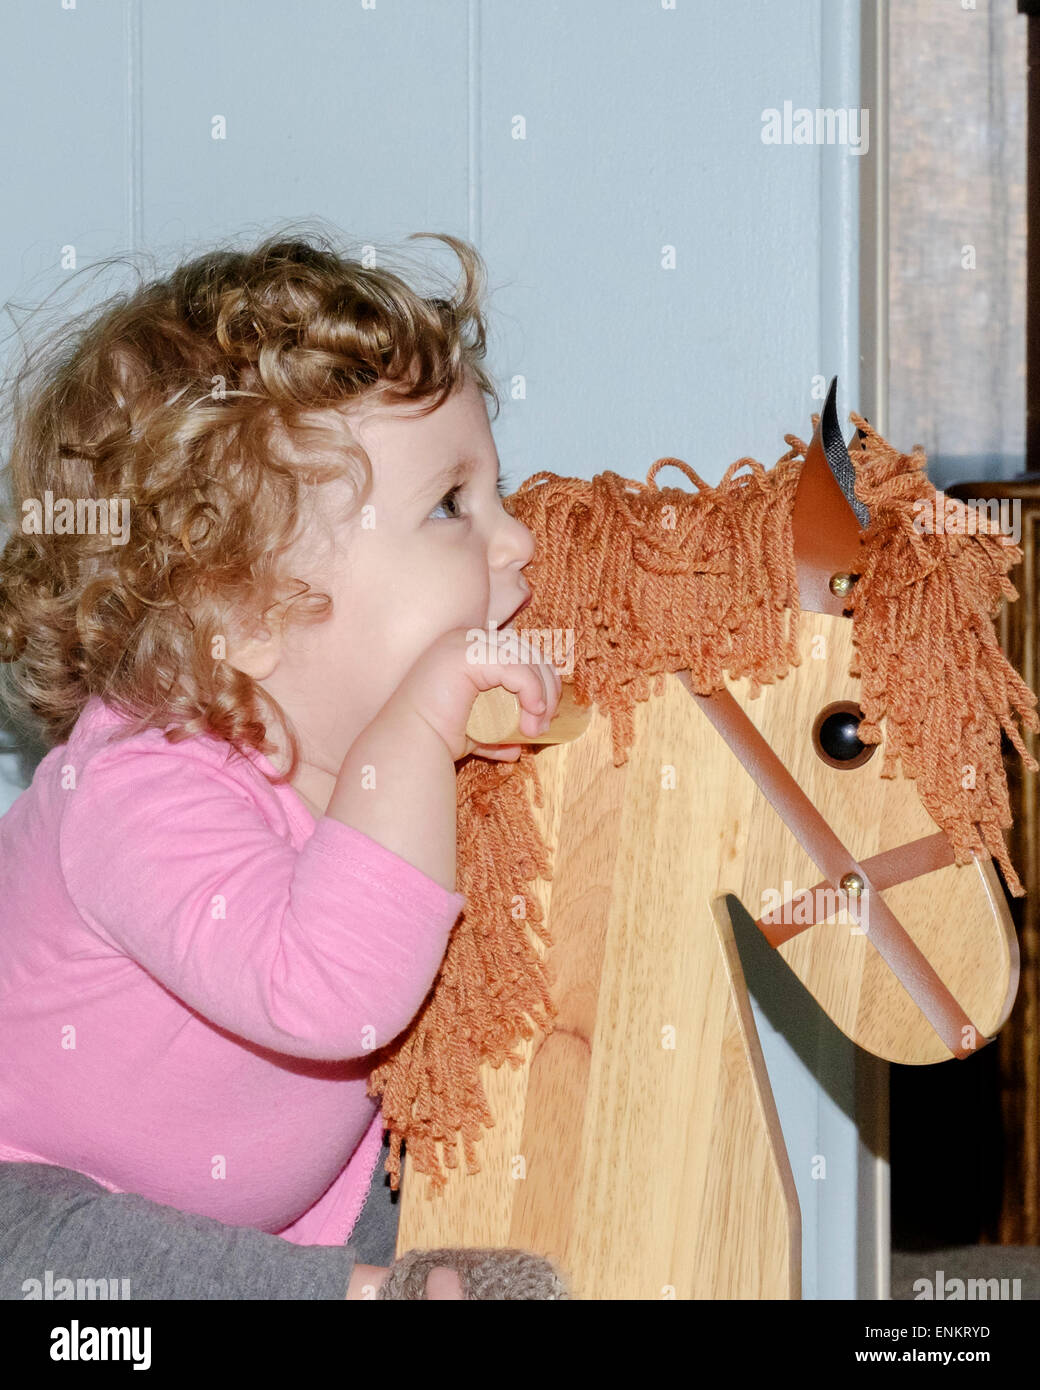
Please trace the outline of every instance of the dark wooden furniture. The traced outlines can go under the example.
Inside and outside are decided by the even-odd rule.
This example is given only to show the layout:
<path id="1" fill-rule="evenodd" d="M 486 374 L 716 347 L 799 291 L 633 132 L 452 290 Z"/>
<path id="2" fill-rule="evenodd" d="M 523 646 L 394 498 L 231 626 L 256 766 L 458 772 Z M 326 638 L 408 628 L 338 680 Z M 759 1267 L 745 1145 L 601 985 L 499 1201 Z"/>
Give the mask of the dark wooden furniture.
<path id="1" fill-rule="evenodd" d="M 1001 1198 L 990 1228 L 979 1233 L 983 1243 L 1023 1245 L 1040 1243 L 1040 774 L 1025 772 L 1020 758 L 1007 743 L 1005 759 L 1014 824 L 1008 835 L 1009 852 L 1026 890 L 1025 898 L 1008 898 L 1019 936 L 1021 963 L 1019 992 L 1012 1014 L 995 1043 L 1003 1146 Z M 1040 473 L 1028 473 L 1014 480 L 965 482 L 946 489 L 947 494 L 967 503 L 970 499 L 1007 499 L 1012 517 L 1020 510 L 1022 562 L 1008 575 L 1020 594 L 1016 602 L 1003 604 L 995 624 L 1002 649 L 1032 690 L 1040 691 Z M 1040 761 L 1040 738 L 1027 730 L 1023 739 L 1032 756 Z"/>

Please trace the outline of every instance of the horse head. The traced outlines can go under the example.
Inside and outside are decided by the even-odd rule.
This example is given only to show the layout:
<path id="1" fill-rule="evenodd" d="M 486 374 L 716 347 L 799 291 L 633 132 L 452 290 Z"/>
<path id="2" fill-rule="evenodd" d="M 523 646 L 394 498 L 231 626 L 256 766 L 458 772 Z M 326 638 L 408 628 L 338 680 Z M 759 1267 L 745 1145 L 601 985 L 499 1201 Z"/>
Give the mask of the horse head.
<path id="1" fill-rule="evenodd" d="M 1017 937 L 990 854 L 974 852 L 968 865 L 957 866 L 954 846 L 923 805 L 913 780 L 884 769 L 878 733 L 859 739 L 864 717 L 852 643 L 852 607 L 869 509 L 854 496 L 855 469 L 842 437 L 835 408 L 835 377 L 806 455 L 793 506 L 793 538 L 801 609 L 809 617 L 803 631 L 800 675 L 765 688 L 758 699 L 750 699 L 746 679 L 708 696 L 692 695 L 759 789 L 750 817 L 755 828 L 754 853 L 744 856 L 742 881 L 735 891 L 761 930 L 837 1025 L 857 1044 L 890 1061 L 924 1064 L 968 1055 L 991 1040 L 1011 1013 L 1020 973 Z"/>

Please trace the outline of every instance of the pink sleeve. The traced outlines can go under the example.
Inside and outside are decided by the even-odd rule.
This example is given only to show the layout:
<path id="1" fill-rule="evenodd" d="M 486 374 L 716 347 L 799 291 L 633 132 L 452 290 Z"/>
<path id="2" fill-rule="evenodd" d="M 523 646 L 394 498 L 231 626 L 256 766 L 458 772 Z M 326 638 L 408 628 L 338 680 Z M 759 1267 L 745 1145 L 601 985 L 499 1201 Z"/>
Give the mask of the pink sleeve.
<path id="1" fill-rule="evenodd" d="M 109 750 L 83 770 L 78 789 L 68 791 L 61 832 L 61 863 L 68 891 L 80 915 L 102 938 L 130 957 L 203 1017 L 245 1039 L 288 1055 L 328 1060 L 356 1058 L 388 1043 L 411 1023 L 437 975 L 452 927 L 466 902 L 390 850 L 340 822 L 324 816 L 299 852 L 270 828 L 246 787 L 194 760 L 157 752 Z"/>

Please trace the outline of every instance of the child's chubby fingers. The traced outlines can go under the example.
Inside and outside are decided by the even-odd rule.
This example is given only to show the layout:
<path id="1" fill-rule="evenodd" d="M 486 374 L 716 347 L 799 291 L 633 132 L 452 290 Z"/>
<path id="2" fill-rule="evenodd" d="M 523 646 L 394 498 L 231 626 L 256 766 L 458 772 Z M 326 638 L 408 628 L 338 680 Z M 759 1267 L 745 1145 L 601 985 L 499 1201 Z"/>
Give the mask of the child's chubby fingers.
<path id="1" fill-rule="evenodd" d="M 519 729 L 521 733 L 532 737 L 545 730 L 559 701 L 559 693 L 553 667 L 532 662 L 519 664 L 507 663 L 486 666 L 481 673 L 481 687 L 485 689 L 500 685 L 515 695 L 519 703 Z"/>
<path id="2" fill-rule="evenodd" d="M 531 668 L 537 679 L 528 692 L 520 695 L 522 707 L 520 722 L 521 731 L 534 737 L 547 729 L 558 707 L 562 686 L 558 673 L 552 665 L 540 664 Z"/>

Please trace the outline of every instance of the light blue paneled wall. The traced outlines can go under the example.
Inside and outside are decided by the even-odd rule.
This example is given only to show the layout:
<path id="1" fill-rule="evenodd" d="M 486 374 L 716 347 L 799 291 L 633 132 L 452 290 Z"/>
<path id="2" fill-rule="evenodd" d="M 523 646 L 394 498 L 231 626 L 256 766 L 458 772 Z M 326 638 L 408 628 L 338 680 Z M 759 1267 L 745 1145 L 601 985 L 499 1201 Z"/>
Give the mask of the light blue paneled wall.
<path id="1" fill-rule="evenodd" d="M 839 413 L 858 407 L 858 158 L 841 145 L 764 145 L 761 134 L 765 107 L 859 107 L 859 0 L 440 0 L 83 0 L 4 6 L 0 116 L 7 138 L 7 216 L 0 221 L 0 293 L 13 307 L 4 331 L 71 276 L 60 257 L 71 246 L 78 266 L 121 251 L 146 252 L 157 269 L 225 237 L 253 237 L 288 219 L 315 217 L 353 242 L 398 242 L 413 231 L 448 231 L 474 239 L 489 265 L 492 369 L 503 390 L 503 410 L 494 428 L 504 470 L 514 483 L 540 468 L 587 477 L 608 467 L 639 479 L 660 455 L 684 457 L 710 485 L 734 459 L 750 454 L 770 466 L 785 449 L 784 431 L 810 437 L 813 381 L 840 375 Z M 748 959 L 747 976 L 802 1206 L 804 1298 L 855 1298 L 857 1213 L 870 1198 L 857 1188 L 857 1131 L 851 1100 L 854 1049 L 815 1012 L 793 976 L 779 980 Z M 25 772 L 11 754 L 0 760 L 0 810 L 15 797 Z M 428 254 L 446 271 L 455 261 L 440 248 Z M 127 281 L 105 277 L 104 294 Z M 827 1178 L 811 1176 L 824 1154 Z M 674 469 L 661 482 L 686 485 Z"/>

